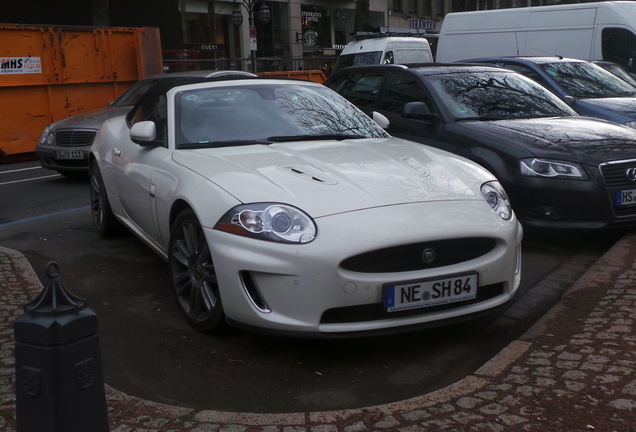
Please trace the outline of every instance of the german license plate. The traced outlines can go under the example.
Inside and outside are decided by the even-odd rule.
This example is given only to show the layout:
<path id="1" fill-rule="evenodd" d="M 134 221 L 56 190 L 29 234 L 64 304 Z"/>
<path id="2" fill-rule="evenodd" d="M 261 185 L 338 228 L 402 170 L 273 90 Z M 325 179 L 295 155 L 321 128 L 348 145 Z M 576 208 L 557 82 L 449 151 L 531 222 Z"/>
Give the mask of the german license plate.
<path id="1" fill-rule="evenodd" d="M 55 152 L 55 158 L 58 159 L 84 159 L 84 155 L 83 151 L 79 150 L 60 150 Z"/>
<path id="2" fill-rule="evenodd" d="M 632 204 L 636 203 L 636 189 L 635 189 L 630 190 L 616 191 L 616 205 L 623 205 Z"/>
<path id="3" fill-rule="evenodd" d="M 471 273 L 462 275 L 452 276 L 446 278 L 423 280 L 397 284 L 385 284 L 384 289 L 384 296 L 385 308 L 387 312 L 391 312 L 409 309 L 428 307 L 469 300 L 476 298 L 478 285 L 478 273 Z"/>

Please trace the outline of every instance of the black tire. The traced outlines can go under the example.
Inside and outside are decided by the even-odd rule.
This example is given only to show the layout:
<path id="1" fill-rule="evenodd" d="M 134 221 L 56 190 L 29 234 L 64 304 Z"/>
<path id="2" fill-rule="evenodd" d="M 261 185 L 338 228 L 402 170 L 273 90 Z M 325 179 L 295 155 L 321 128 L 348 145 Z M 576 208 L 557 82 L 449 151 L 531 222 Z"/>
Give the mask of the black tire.
<path id="1" fill-rule="evenodd" d="M 223 327 L 225 317 L 222 304 L 215 270 L 210 251 L 202 228 L 196 216 L 192 210 L 188 209 L 182 212 L 175 221 L 171 230 L 169 250 L 169 264 L 170 274 L 179 308 L 191 326 L 199 331 L 209 333 L 217 331 Z"/>
<path id="2" fill-rule="evenodd" d="M 90 186 L 90 202 L 92 218 L 94 226 L 99 236 L 104 237 L 111 237 L 121 232 L 121 225 L 112 212 L 99 168 L 97 162 L 93 161 L 90 166 L 89 182 Z"/>

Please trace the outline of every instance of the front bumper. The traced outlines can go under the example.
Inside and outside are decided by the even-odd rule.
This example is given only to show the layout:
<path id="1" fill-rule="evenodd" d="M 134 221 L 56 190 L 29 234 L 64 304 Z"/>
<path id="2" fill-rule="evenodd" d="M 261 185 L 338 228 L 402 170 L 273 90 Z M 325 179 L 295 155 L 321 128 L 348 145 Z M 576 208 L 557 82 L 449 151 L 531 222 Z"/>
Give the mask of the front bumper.
<path id="1" fill-rule="evenodd" d="M 417 327 L 473 317 L 492 311 L 509 303 L 517 291 L 520 280 L 520 245 L 523 230 L 514 217 L 512 221 L 502 221 L 484 201 L 457 201 L 424 203 L 378 208 L 326 217 L 317 219 L 318 236 L 313 242 L 302 245 L 282 244 L 246 238 L 211 229 L 205 230 L 217 271 L 222 301 L 228 321 L 242 327 L 270 332 L 308 336 L 334 336 L 408 330 Z M 346 270 L 341 264 L 347 259 L 367 252 L 404 245 L 423 244 L 436 240 L 482 238 L 494 239 L 494 247 L 486 253 L 468 260 L 438 267 L 403 271 L 369 272 Z M 434 307 L 388 313 L 383 307 L 383 288 L 384 284 L 446 277 L 470 272 L 478 273 L 479 280 L 478 295 L 482 289 L 485 293 L 475 301 L 457 302 L 445 307 Z"/>
<path id="2" fill-rule="evenodd" d="M 531 178 L 523 177 L 518 184 L 504 184 L 516 213 L 525 227 L 571 229 L 589 229 L 622 228 L 636 225 L 636 204 L 618 205 L 616 201 L 616 194 L 622 191 L 636 189 L 636 182 L 630 181 L 625 173 L 629 169 L 636 169 L 636 160 L 627 160 L 601 164 L 597 167 L 587 167 L 589 180 L 570 180 Z"/>
<path id="3" fill-rule="evenodd" d="M 88 156 L 90 147 L 84 148 L 72 148 L 48 145 L 50 146 L 38 146 L 36 149 L 36 155 L 41 163 L 42 168 L 59 171 L 78 172 L 88 172 Z M 63 156 L 73 156 L 71 157 L 61 157 Z"/>

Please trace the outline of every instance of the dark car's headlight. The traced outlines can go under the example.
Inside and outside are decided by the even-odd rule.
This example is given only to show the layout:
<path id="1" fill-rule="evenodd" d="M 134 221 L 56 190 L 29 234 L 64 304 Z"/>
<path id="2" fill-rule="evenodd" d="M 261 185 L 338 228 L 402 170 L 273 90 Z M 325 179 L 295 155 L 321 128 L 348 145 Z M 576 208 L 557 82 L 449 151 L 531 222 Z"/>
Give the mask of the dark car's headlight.
<path id="1" fill-rule="evenodd" d="M 504 220 L 511 220 L 513 212 L 507 195 L 500 183 L 496 181 L 490 181 L 492 182 L 484 183 L 481 187 L 481 191 L 482 195 L 486 201 L 497 214 Z"/>
<path id="2" fill-rule="evenodd" d="M 529 158 L 520 160 L 520 166 L 521 174 L 526 176 L 537 177 L 567 179 L 587 179 L 585 172 L 581 166 L 574 163 L 535 158 Z"/>
<path id="3" fill-rule="evenodd" d="M 40 145 L 52 145 L 54 142 L 54 136 L 49 126 L 47 126 L 44 130 L 38 142 L 39 142 Z"/>
<path id="4" fill-rule="evenodd" d="M 312 219 L 304 212 L 294 207 L 285 204 L 267 203 L 238 205 L 226 213 L 216 225 L 214 229 L 260 239 L 288 243 L 309 243 L 315 239 L 317 228 Z"/>

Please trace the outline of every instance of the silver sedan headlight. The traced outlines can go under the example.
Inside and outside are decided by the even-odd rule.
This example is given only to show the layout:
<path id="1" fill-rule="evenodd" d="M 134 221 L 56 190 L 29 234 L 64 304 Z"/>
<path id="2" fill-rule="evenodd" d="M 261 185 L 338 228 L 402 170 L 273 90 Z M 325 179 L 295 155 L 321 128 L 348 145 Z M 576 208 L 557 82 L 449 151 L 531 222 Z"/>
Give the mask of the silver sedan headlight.
<path id="1" fill-rule="evenodd" d="M 316 225 L 310 217 L 302 211 L 289 205 L 272 203 L 256 203 L 237 206 L 225 214 L 217 224 L 215 229 L 245 236 L 266 240 L 287 243 L 309 243 L 315 239 L 317 231 Z"/>
<path id="2" fill-rule="evenodd" d="M 507 195 L 500 183 L 496 181 L 490 181 L 492 182 L 484 183 L 481 187 L 481 191 L 482 195 L 486 201 L 497 214 L 504 220 L 511 220 L 513 212 Z"/>
<path id="3" fill-rule="evenodd" d="M 529 158 L 520 160 L 520 166 L 521 174 L 526 176 L 533 177 L 555 178 L 564 179 L 586 179 L 585 171 L 583 169 L 580 165 L 574 163 L 535 158 Z"/>
<path id="4" fill-rule="evenodd" d="M 46 126 L 39 140 L 39 144 L 42 145 L 52 145 L 54 141 L 54 136 L 51 132 L 50 126 Z"/>

